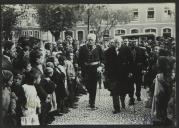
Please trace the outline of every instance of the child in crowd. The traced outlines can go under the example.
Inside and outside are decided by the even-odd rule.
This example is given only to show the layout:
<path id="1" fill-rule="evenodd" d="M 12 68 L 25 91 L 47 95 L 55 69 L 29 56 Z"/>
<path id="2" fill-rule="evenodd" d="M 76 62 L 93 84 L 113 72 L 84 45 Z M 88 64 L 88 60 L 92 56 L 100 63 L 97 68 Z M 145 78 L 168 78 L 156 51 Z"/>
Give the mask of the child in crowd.
<path id="1" fill-rule="evenodd" d="M 2 88 L 2 114 L 1 112 L 2 118 L 2 127 L 12 127 L 16 125 L 16 122 L 14 118 L 16 114 L 15 110 L 16 108 L 16 101 L 17 99 L 15 93 L 11 92 L 11 88 L 10 87 L 12 86 L 13 80 L 13 75 L 11 71 L 6 70 L 2 70 L 2 83 L 3 81 Z"/>
<path id="2" fill-rule="evenodd" d="M 164 56 L 160 56 L 157 63 L 159 71 L 160 72 L 156 75 L 155 82 L 155 86 L 153 99 L 152 108 L 153 124 L 156 125 L 170 125 L 172 123 L 171 120 L 169 120 L 167 113 L 168 103 L 171 97 L 172 91 L 172 83 L 173 81 L 171 76 L 172 76 L 173 63 L 171 62 L 169 57 Z"/>
<path id="3" fill-rule="evenodd" d="M 30 63 L 32 67 L 33 68 L 34 68 L 40 71 L 42 75 L 44 72 L 43 73 L 44 67 L 44 61 L 45 63 L 43 52 L 41 49 L 35 49 L 31 51 L 29 61 L 30 59 Z"/>
<path id="4" fill-rule="evenodd" d="M 51 103 L 52 107 L 51 111 L 55 110 L 56 108 L 56 98 L 55 91 L 56 85 L 51 79 L 51 78 L 53 75 L 53 68 L 49 67 L 46 67 L 45 71 L 44 72 L 45 76 L 44 81 L 46 84 L 44 84 L 44 88 L 50 96 L 51 98 Z"/>
<path id="5" fill-rule="evenodd" d="M 53 111 L 57 109 L 57 105 L 56 98 L 55 90 L 51 95 L 52 99 L 51 103 L 52 107 L 51 111 Z M 53 69 L 53 72 L 50 72 L 48 76 L 49 76 L 50 80 L 51 80 L 52 75 L 53 77 L 54 70 L 54 64 L 51 62 L 47 62 L 46 65 L 47 69 L 48 67 L 52 69 Z M 55 85 L 55 89 L 57 85 L 54 83 Z M 53 82 L 53 81 L 52 80 L 52 82 Z"/>
<path id="6" fill-rule="evenodd" d="M 65 87 L 65 77 L 66 75 L 65 70 L 62 65 L 59 65 L 59 62 L 57 58 L 55 57 L 50 57 L 49 59 L 48 57 L 47 64 L 48 65 L 53 65 L 49 63 L 49 62 L 53 63 L 54 67 L 54 72 L 51 78 L 51 80 L 56 84 L 55 95 L 56 93 L 57 108 L 57 112 L 60 116 L 61 115 L 65 112 L 64 103 L 66 96 L 67 98 L 67 93 Z"/>
<path id="7" fill-rule="evenodd" d="M 73 52 L 69 52 L 68 54 L 67 52 L 67 60 L 65 60 L 65 64 L 67 77 L 67 86 L 69 91 L 68 102 L 69 102 L 68 106 L 72 108 L 75 108 L 74 103 L 75 98 L 76 86 L 76 78 L 75 80 L 76 76 L 75 69 L 73 65 L 73 59 L 74 55 Z"/>
<path id="8" fill-rule="evenodd" d="M 17 125 L 20 125 L 20 117 L 22 116 L 22 112 L 21 107 L 26 101 L 25 95 L 22 87 L 23 78 L 23 74 L 19 73 L 14 73 L 14 78 L 13 83 L 11 87 L 11 91 L 14 92 L 17 97 L 16 106 L 16 113 Z"/>
<path id="9" fill-rule="evenodd" d="M 54 118 L 50 113 L 51 110 L 55 110 L 56 108 L 56 96 L 54 95 L 55 91 L 55 84 L 50 78 L 53 74 L 53 69 L 50 67 L 46 67 L 46 69 L 44 71 L 44 77 L 41 81 L 39 86 L 43 86 L 42 87 L 46 96 L 43 98 L 42 96 L 41 100 L 42 110 L 40 116 L 41 124 L 45 125 L 52 122 L 54 119 Z"/>
<path id="10" fill-rule="evenodd" d="M 30 62 L 29 59 L 24 59 L 23 62 L 23 73 L 26 73 L 30 71 L 32 67 Z"/>
<path id="11" fill-rule="evenodd" d="M 69 111 L 68 105 L 68 101 L 69 91 L 67 86 L 67 82 L 66 69 L 65 64 L 66 56 L 62 55 L 61 56 L 60 55 L 58 59 L 59 63 L 58 68 L 60 72 L 62 72 L 64 75 L 64 80 L 63 78 L 64 84 L 65 93 L 64 104 L 64 109 L 61 111 L 64 113 L 68 113 Z"/>
<path id="12" fill-rule="evenodd" d="M 52 54 L 52 44 L 50 43 L 45 43 L 46 56 L 47 57 L 51 56 Z"/>
<path id="13" fill-rule="evenodd" d="M 25 94 L 26 102 L 26 104 L 25 102 L 23 106 L 22 104 L 22 112 L 23 116 L 21 118 L 21 125 L 40 125 L 39 121 L 38 114 L 40 114 L 41 109 L 40 109 L 41 107 L 40 100 L 37 94 L 37 92 L 35 86 L 35 85 L 40 83 L 41 78 L 41 74 L 39 70 L 32 69 L 31 71 L 27 73 L 25 77 L 26 79 L 25 84 L 22 85 L 23 90 Z"/>

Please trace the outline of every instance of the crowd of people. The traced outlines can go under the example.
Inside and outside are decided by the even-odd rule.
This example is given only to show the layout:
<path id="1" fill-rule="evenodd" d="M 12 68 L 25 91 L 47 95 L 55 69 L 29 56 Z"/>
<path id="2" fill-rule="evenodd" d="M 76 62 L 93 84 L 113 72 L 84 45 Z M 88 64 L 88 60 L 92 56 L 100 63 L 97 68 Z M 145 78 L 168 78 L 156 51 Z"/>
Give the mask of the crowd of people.
<path id="1" fill-rule="evenodd" d="M 2 113 L 3 119 L 2 123 L 4 126 L 37 125 L 46 125 L 50 123 L 55 119 L 54 116 L 61 116 L 64 114 L 69 112 L 69 108 L 76 108 L 79 97 L 81 95 L 89 93 L 89 107 L 92 111 L 98 109 L 95 105 L 96 92 L 97 88 L 97 83 L 101 84 L 103 81 L 104 88 L 109 90 L 112 96 L 114 109 L 113 114 L 119 113 L 123 107 L 125 110 L 125 98 L 127 94 L 130 96 L 129 105 L 135 105 L 134 91 L 138 101 L 141 101 L 141 87 L 143 86 L 148 92 L 148 99 L 145 99 L 146 108 L 147 107 L 151 108 L 153 123 L 158 125 L 163 124 L 170 124 L 171 122 L 168 117 L 167 111 L 169 107 L 173 118 L 175 114 L 175 63 L 175 44 L 173 38 L 163 39 L 165 38 L 160 38 L 155 42 L 148 40 L 139 42 L 127 40 L 122 40 L 122 38 L 116 38 L 106 41 L 100 43 L 96 43 L 96 38 L 95 34 L 88 34 L 87 39 L 84 43 L 79 44 L 79 42 L 74 40 L 71 36 L 66 36 L 66 39 L 62 42 L 57 41 L 53 43 L 45 42 L 35 39 L 20 38 L 18 42 L 14 43 L 10 41 L 3 42 L 2 47 Z M 137 87 L 135 92 L 134 84 Z"/>
<path id="2" fill-rule="evenodd" d="M 149 40 L 140 42 L 124 40 L 124 42 L 121 38 L 111 41 L 111 47 L 104 51 L 105 61 L 105 74 L 104 72 L 106 78 L 105 83 L 107 87 L 111 92 L 111 95 L 113 99 L 113 103 L 114 109 L 113 113 L 119 113 L 121 108 L 120 106 L 119 97 L 120 96 L 121 105 L 125 110 L 125 98 L 128 93 L 129 97 L 129 105 L 134 105 L 135 103 L 134 92 L 138 101 L 141 101 L 141 87 L 143 86 L 146 90 L 148 95 L 146 99 L 144 99 L 145 107 L 151 108 L 151 117 L 153 125 L 168 125 L 173 122 L 168 118 L 168 115 L 171 111 L 173 119 L 175 116 L 175 75 L 176 71 L 175 52 L 175 45 L 174 40 L 170 38 L 166 39 L 161 38 L 155 42 Z M 136 86 L 136 90 L 134 90 L 134 86 Z"/>

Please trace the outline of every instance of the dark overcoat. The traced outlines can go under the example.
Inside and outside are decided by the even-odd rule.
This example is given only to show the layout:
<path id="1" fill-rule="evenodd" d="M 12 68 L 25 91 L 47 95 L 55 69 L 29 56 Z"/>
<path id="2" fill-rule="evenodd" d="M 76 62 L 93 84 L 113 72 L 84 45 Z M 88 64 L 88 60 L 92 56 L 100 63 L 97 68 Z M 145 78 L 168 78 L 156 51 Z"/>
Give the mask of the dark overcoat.
<path id="1" fill-rule="evenodd" d="M 123 95 L 129 92 L 130 87 L 130 82 L 129 73 L 131 73 L 132 63 L 132 55 L 130 50 L 129 47 L 125 46 L 122 46 L 118 51 L 118 56 L 115 47 L 111 46 L 108 50 L 105 51 L 105 73 L 106 81 L 105 81 L 108 87 L 112 94 L 113 95 Z"/>
<path id="2" fill-rule="evenodd" d="M 132 66 L 134 77 L 135 80 L 140 83 L 142 82 L 142 70 L 145 70 L 147 66 L 147 57 L 145 53 L 145 50 L 139 47 L 135 47 L 136 54 L 135 55 L 134 57 L 133 55 L 133 62 Z"/>
<path id="3" fill-rule="evenodd" d="M 80 47 L 79 52 L 78 63 L 80 68 L 81 68 L 83 80 L 85 84 L 89 91 L 90 90 L 92 89 L 90 88 L 95 88 L 91 86 L 97 86 L 96 84 L 98 79 L 97 66 L 98 68 L 99 64 L 91 66 L 92 65 L 87 65 L 85 64 L 89 64 L 93 62 L 102 62 L 103 58 L 103 52 L 100 46 L 96 45 L 96 47 L 92 50 L 90 52 L 90 50 L 87 45 L 84 45 Z"/>
<path id="4" fill-rule="evenodd" d="M 115 81 L 117 80 L 117 75 L 118 77 L 117 71 L 116 69 L 118 68 L 117 61 L 117 54 L 115 48 L 116 47 L 111 47 L 107 49 L 104 53 L 104 57 L 105 59 L 104 58 L 105 70 L 105 78 L 108 79 Z"/>
<path id="5" fill-rule="evenodd" d="M 129 93 L 130 90 L 132 85 L 132 79 L 129 75 L 129 73 L 132 73 L 132 67 L 133 69 L 132 65 L 133 57 L 129 47 L 124 45 L 120 47 L 119 52 L 117 58 L 118 69 L 117 67 L 118 75 L 118 77 L 117 77 L 119 81 L 119 93 L 120 95 L 124 95 L 128 93 Z"/>

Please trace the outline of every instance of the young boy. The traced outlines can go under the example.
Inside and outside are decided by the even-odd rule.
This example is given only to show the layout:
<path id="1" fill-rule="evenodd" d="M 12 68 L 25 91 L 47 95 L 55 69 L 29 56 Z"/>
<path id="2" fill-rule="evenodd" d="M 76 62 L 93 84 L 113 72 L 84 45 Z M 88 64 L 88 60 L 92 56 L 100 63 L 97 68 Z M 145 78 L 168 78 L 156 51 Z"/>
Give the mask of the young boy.
<path id="1" fill-rule="evenodd" d="M 75 94 L 76 88 L 76 82 L 75 80 L 76 76 L 75 69 L 73 65 L 73 60 L 74 54 L 71 52 L 70 51 L 67 55 L 67 60 L 65 60 L 66 73 L 67 77 L 67 85 L 69 92 L 68 100 L 69 104 L 69 107 L 74 108 L 75 108 L 74 105 Z"/>
<path id="2" fill-rule="evenodd" d="M 39 86 L 41 86 L 44 91 L 45 95 L 44 97 L 41 97 L 42 111 L 42 113 L 40 115 L 40 119 L 41 123 L 45 125 L 49 123 L 54 120 L 54 117 L 53 116 L 49 116 L 49 113 L 51 109 L 56 109 L 56 96 L 54 95 L 55 91 L 55 84 L 50 78 L 53 74 L 53 69 L 50 67 L 46 67 L 44 71 L 44 77 L 41 81 Z"/>

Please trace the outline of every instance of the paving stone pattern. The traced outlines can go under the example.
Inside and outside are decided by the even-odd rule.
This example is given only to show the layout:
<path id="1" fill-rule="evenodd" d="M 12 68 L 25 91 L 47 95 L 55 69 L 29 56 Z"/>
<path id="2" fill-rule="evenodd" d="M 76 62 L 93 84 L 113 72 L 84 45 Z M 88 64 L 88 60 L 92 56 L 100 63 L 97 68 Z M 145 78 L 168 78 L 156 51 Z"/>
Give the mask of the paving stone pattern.
<path id="1" fill-rule="evenodd" d="M 150 113 L 151 109 L 147 108 L 144 107 L 144 104 L 143 99 L 145 98 L 146 94 L 146 90 L 142 88 L 142 97 L 141 95 L 142 101 L 140 101 L 140 102 L 136 100 L 134 106 L 128 106 L 129 98 L 127 95 L 125 102 L 126 102 L 126 110 L 122 109 L 120 113 L 116 114 L 112 114 L 113 109 L 112 98 L 109 91 L 103 88 L 97 90 L 96 103 L 97 110 L 92 110 L 86 106 L 88 106 L 88 95 L 89 94 L 80 96 L 80 98 L 78 102 L 78 107 L 75 109 L 70 109 L 70 112 L 61 116 L 56 116 L 55 119 L 50 125 L 81 125 L 85 124 L 90 125 L 92 124 L 97 125 L 122 125 L 122 124 L 126 125 L 130 125 L 151 124 L 150 117 Z"/>

